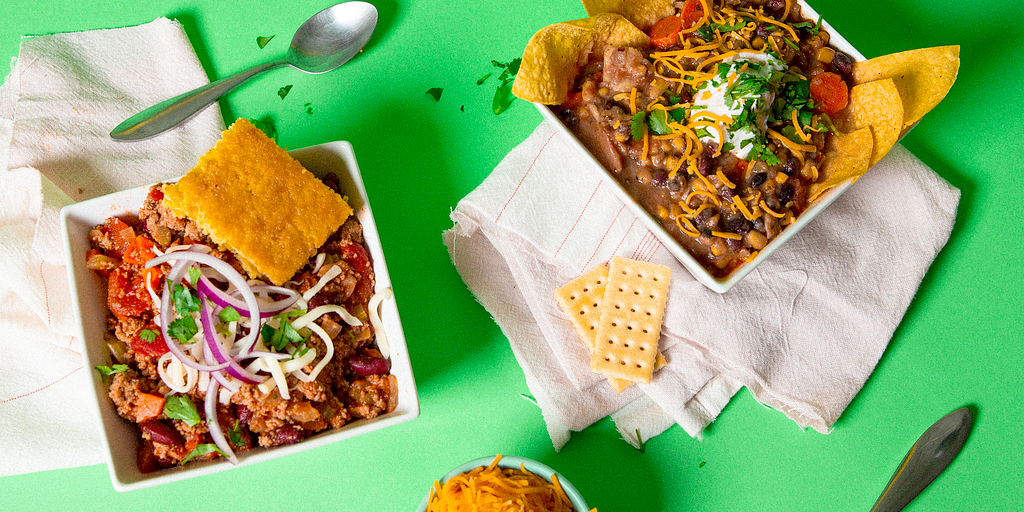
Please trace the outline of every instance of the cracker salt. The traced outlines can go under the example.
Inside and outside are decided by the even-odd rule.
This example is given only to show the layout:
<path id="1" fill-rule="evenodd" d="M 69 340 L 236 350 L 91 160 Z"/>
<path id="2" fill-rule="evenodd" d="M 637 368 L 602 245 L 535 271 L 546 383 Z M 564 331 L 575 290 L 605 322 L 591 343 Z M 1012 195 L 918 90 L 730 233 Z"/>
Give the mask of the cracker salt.
<path id="1" fill-rule="evenodd" d="M 656 363 L 660 333 L 668 291 L 670 269 L 666 266 L 614 257 L 610 263 L 604 298 L 600 305 L 600 318 L 595 331 L 595 341 L 591 359 L 591 368 L 605 376 L 637 382 L 649 383 Z"/>

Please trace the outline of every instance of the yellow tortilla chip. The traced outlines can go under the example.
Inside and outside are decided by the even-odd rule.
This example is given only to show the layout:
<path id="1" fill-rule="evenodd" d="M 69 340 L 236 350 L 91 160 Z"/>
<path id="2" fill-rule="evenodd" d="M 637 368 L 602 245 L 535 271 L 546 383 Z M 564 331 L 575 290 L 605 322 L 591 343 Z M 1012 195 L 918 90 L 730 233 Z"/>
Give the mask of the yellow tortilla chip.
<path id="1" fill-rule="evenodd" d="M 846 129 L 852 132 L 869 126 L 873 137 L 873 146 L 869 166 L 873 166 L 896 144 L 903 127 L 904 113 L 899 93 L 892 79 L 887 78 L 853 86 L 849 92 L 849 103 L 846 110 Z"/>
<path id="2" fill-rule="evenodd" d="M 904 112 L 903 127 L 908 127 L 918 121 L 944 98 L 956 79 L 959 67 L 959 46 L 945 46 L 912 50 L 878 57 L 867 61 L 854 63 L 852 73 L 855 85 L 891 77 L 894 82 L 902 100 Z"/>
<path id="3" fill-rule="evenodd" d="M 675 14 L 674 0 L 581 0 L 588 16 L 592 16 L 609 13 L 618 14 L 624 17 L 637 27 L 645 31 L 662 18 Z"/>
<path id="4" fill-rule="evenodd" d="M 832 138 L 832 142 L 826 152 L 822 166 L 819 172 L 820 176 L 819 181 L 811 185 L 809 192 L 809 200 L 814 201 L 825 191 L 850 179 L 861 176 L 869 170 L 873 146 L 871 130 L 867 128 L 862 128 L 850 133 L 840 134 Z"/>
<path id="5" fill-rule="evenodd" d="M 552 105 L 563 103 L 581 66 L 585 65 L 592 52 L 602 53 L 604 45 L 627 46 L 642 46 L 648 43 L 649 37 L 637 28 L 628 20 L 617 14 L 604 14 L 598 16 L 550 25 L 537 32 L 528 43 L 512 90 L 514 95 L 524 100 Z"/>

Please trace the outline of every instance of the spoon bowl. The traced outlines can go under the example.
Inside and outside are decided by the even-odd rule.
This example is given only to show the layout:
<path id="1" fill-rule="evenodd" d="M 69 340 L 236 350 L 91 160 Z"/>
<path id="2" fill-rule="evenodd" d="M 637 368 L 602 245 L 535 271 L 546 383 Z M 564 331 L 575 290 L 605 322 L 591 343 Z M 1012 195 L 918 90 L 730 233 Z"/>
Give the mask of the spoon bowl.
<path id="1" fill-rule="evenodd" d="M 129 118 L 116 127 L 110 134 L 113 139 L 122 141 L 141 140 L 160 134 L 186 121 L 236 87 L 254 76 L 267 70 L 284 65 L 312 74 L 320 74 L 336 69 L 354 57 L 367 43 L 375 30 L 379 14 L 373 5 L 360 1 L 350 1 L 337 4 L 321 11 L 310 18 L 300 26 L 293 37 L 289 48 L 283 58 L 265 63 L 216 81 L 150 107 Z"/>

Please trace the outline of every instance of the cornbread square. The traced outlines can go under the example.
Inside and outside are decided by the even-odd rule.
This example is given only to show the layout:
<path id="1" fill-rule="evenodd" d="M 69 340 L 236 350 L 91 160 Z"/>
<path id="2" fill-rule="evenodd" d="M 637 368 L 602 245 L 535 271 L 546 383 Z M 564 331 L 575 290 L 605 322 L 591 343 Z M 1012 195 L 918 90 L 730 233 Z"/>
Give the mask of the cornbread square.
<path id="1" fill-rule="evenodd" d="M 661 326 L 667 299 L 670 269 L 664 266 L 617 257 L 611 260 L 604 299 L 600 308 L 601 314 L 596 331 L 595 342 L 591 360 L 591 368 L 606 376 L 637 382 L 649 383 L 657 357 Z"/>
<path id="2" fill-rule="evenodd" d="M 605 296 L 609 268 L 602 264 L 597 266 L 575 279 L 556 289 L 554 293 L 556 300 L 582 338 L 589 351 L 593 354 L 596 333 L 600 318 L 600 308 Z M 607 377 L 608 382 L 615 391 L 619 393 L 633 385 L 632 381 L 611 377 Z M 667 362 L 659 350 L 654 369 L 661 369 Z"/>
<path id="3" fill-rule="evenodd" d="M 293 276 L 352 213 L 352 209 L 342 198 L 313 175 L 248 120 L 240 118 L 224 131 L 221 140 L 199 159 L 198 164 L 175 184 L 164 186 L 164 202 L 178 216 L 190 219 L 223 249 L 232 251 L 251 278 L 264 276 L 278 286 Z"/>

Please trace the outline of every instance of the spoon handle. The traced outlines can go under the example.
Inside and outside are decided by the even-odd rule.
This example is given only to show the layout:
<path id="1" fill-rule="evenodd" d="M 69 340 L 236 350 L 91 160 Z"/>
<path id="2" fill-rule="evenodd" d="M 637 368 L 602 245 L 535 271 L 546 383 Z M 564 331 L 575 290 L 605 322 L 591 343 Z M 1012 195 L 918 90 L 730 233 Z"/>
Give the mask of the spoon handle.
<path id="1" fill-rule="evenodd" d="M 904 458 L 870 512 L 897 512 L 901 510 L 930 484 L 952 461 L 964 445 L 973 422 L 973 415 L 969 408 L 962 408 L 951 413 L 942 418 L 923 433 Z"/>
<path id="2" fill-rule="evenodd" d="M 208 106 L 225 94 L 253 76 L 269 69 L 287 63 L 282 60 L 260 65 L 221 79 L 150 107 L 130 117 L 115 128 L 110 134 L 113 139 L 125 141 L 144 139 L 159 134 L 180 124 Z"/>

